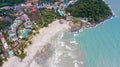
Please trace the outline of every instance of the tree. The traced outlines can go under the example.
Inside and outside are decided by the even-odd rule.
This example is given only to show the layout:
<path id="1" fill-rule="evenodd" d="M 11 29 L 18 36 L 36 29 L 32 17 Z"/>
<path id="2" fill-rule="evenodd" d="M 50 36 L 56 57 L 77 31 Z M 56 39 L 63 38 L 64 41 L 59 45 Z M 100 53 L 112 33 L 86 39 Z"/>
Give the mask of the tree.
<path id="1" fill-rule="evenodd" d="M 106 3 L 105 5 L 105 2 L 101 0 L 77 0 L 79 1 L 74 4 L 75 5 L 70 5 L 66 10 L 67 12 L 71 12 L 72 14 L 72 16 L 77 17 L 83 17 L 81 18 L 87 17 L 89 22 L 93 23 L 91 22 L 97 23 L 101 20 L 110 16 L 111 14 L 112 16 L 112 13 L 110 9 Z"/>

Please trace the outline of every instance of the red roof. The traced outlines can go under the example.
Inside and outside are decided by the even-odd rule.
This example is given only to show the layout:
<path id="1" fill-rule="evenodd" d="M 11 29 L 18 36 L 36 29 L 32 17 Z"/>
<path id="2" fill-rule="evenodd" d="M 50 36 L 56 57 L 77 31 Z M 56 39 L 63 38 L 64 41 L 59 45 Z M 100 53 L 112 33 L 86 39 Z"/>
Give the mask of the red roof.
<path id="1" fill-rule="evenodd" d="M 36 10 L 34 6 L 30 6 L 30 9 L 33 11 L 31 12 L 36 12 Z"/>
<path id="2" fill-rule="evenodd" d="M 11 45 L 14 47 L 16 47 L 18 44 L 18 42 L 15 42 Z"/>

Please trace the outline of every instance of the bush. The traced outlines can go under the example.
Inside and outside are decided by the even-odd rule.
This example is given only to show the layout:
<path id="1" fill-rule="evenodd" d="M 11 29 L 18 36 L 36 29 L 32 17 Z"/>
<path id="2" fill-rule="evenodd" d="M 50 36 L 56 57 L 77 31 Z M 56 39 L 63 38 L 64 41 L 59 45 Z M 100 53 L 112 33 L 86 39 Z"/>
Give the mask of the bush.
<path id="1" fill-rule="evenodd" d="M 1 58 L 0 60 L 0 67 L 1 67 L 3 63 Z"/>
<path id="2" fill-rule="evenodd" d="M 29 44 L 32 44 L 32 41 L 28 41 Z"/>
<path id="3" fill-rule="evenodd" d="M 24 59 L 26 55 L 26 53 L 20 53 L 22 54 L 18 55 L 19 58 Z"/>

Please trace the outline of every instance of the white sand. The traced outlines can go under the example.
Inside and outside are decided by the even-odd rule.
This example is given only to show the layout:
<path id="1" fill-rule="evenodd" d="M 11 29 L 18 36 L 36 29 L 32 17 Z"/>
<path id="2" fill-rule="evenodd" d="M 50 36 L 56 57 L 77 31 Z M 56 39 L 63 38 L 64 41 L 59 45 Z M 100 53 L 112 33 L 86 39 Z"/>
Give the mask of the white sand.
<path id="1" fill-rule="evenodd" d="M 60 24 L 58 20 L 55 21 L 48 26 L 48 27 L 40 29 L 39 32 L 40 30 L 40 34 L 33 37 L 32 41 L 33 43 L 33 45 L 29 46 L 25 49 L 25 52 L 27 52 L 27 55 L 22 61 L 18 58 L 14 56 L 14 57 L 9 58 L 9 60 L 8 61 L 4 63 L 2 67 L 41 67 L 41 66 L 37 64 L 34 60 L 34 57 L 37 51 L 39 50 L 40 51 L 43 47 L 44 46 L 48 43 L 49 43 L 52 37 L 53 37 L 58 33 L 66 30 L 70 28 L 68 24 L 68 22 L 64 23 L 65 24 Z"/>

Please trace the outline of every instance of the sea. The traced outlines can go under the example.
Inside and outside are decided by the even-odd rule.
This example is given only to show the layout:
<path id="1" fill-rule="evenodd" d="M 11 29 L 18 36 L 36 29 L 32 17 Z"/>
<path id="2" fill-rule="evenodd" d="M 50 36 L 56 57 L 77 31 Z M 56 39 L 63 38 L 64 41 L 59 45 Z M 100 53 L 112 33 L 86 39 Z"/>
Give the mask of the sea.
<path id="1" fill-rule="evenodd" d="M 49 67 L 120 67 L 120 0 L 105 0 L 106 3 L 110 6 L 112 11 L 113 11 L 115 15 L 116 16 L 111 19 L 109 19 L 105 21 L 100 24 L 99 23 L 96 27 L 85 29 L 81 32 L 72 33 L 68 31 L 66 32 L 60 33 L 59 36 L 57 36 L 55 40 L 54 38 L 52 42 L 55 46 L 55 50 L 53 55 L 51 59 L 51 61 L 52 65 Z"/>

